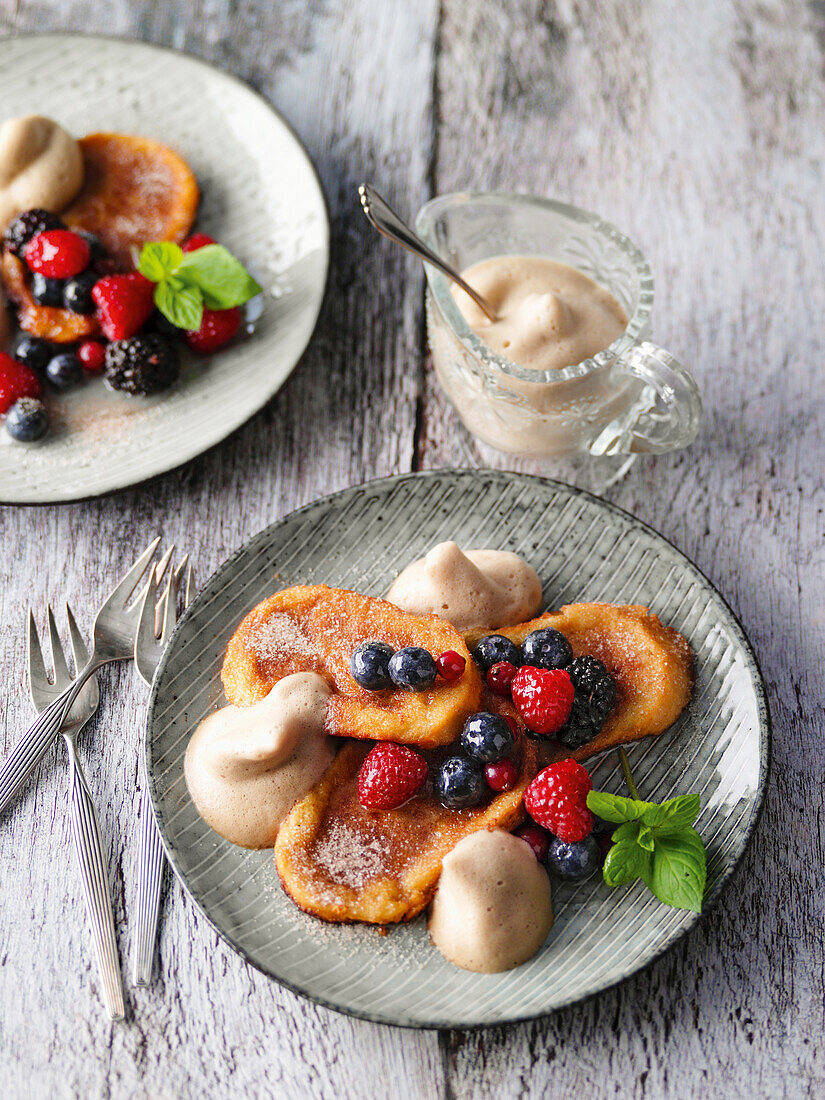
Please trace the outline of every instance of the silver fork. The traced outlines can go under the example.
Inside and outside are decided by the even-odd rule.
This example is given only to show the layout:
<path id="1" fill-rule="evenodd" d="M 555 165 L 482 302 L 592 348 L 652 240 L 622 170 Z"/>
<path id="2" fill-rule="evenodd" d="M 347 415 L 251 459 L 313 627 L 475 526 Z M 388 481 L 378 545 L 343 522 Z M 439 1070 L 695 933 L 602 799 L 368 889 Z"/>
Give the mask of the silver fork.
<path id="1" fill-rule="evenodd" d="M 77 696 L 61 730 L 66 744 L 70 767 L 71 829 L 83 885 L 88 917 L 91 926 L 105 1005 L 112 1020 L 123 1020 L 125 1013 L 124 1000 L 108 874 L 99 824 L 89 788 L 77 754 L 77 735 L 96 713 L 99 702 L 97 680 L 94 676 L 87 680 Z M 73 682 L 61 643 L 53 612 L 50 605 L 48 611 L 48 628 L 53 672 L 50 678 L 47 672 L 33 613 L 29 609 L 28 630 L 28 665 L 30 694 L 35 708 L 41 713 Z M 66 607 L 75 671 L 84 667 L 89 661 L 86 647 L 68 603 Z"/>
<path id="2" fill-rule="evenodd" d="M 161 839 L 154 820 L 146 779 L 141 804 L 138 865 L 137 870 L 137 925 L 133 961 L 133 977 L 137 986 L 148 986 L 151 981 L 158 923 L 164 864 L 164 854 Z M 157 597 L 157 589 L 171 554 L 170 550 L 150 577 L 143 599 L 135 640 L 135 666 L 147 686 L 151 686 L 155 672 L 177 621 L 178 596 L 185 575 L 183 607 L 189 606 L 195 587 L 194 571 L 186 555 L 171 573 L 160 601 Z"/>
<path id="3" fill-rule="evenodd" d="M 6 758 L 0 771 L 0 814 L 4 811 L 21 789 L 56 737 L 68 713 L 87 680 L 105 663 L 133 658 L 135 632 L 139 614 L 138 602 L 127 608 L 127 603 L 147 569 L 160 541 L 159 536 L 152 541 L 102 605 L 95 619 L 92 654 L 73 680 L 26 731 Z"/>

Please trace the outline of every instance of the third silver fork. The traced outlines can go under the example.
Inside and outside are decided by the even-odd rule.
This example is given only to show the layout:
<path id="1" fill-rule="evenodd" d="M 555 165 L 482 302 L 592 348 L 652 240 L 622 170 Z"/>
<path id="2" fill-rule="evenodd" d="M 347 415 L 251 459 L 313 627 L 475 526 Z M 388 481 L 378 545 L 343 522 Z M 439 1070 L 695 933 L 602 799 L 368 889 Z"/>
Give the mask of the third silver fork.
<path id="1" fill-rule="evenodd" d="M 164 864 L 163 846 L 154 820 L 148 788 L 148 779 L 144 776 L 144 788 L 141 802 L 138 867 L 137 906 L 137 927 L 133 960 L 133 978 L 138 986 L 149 986 L 151 979 L 158 923 Z M 171 548 L 151 575 L 145 591 L 135 638 L 135 665 L 144 682 L 151 687 L 155 672 L 177 621 L 178 597 L 182 583 L 184 587 L 183 606 L 188 607 L 194 593 L 194 572 L 186 555 L 170 574 L 162 599 L 157 601 L 157 589 L 171 555 Z"/>

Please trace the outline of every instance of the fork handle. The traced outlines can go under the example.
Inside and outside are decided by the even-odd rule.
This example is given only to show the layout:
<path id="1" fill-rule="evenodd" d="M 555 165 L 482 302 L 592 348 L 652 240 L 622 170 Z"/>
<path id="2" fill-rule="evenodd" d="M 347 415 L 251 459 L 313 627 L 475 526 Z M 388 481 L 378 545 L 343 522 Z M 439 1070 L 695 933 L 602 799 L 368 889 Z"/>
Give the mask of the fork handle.
<path id="1" fill-rule="evenodd" d="M 96 955 L 106 1008 L 112 1021 L 123 1020 L 125 1016 L 124 1000 L 109 883 L 98 819 L 85 776 L 82 770 L 73 738 L 65 737 L 71 768 L 71 828 L 83 884 L 87 911 L 92 930 Z"/>
<path id="2" fill-rule="evenodd" d="M 157 933 L 165 858 L 162 843 L 154 818 L 148 792 L 144 790 L 142 798 L 139 843 L 137 898 L 137 930 L 133 961 L 133 976 L 137 986 L 148 986 L 151 982 Z"/>
<path id="3" fill-rule="evenodd" d="M 86 681 L 94 672 L 97 666 L 90 661 L 68 688 L 43 710 L 18 741 L 3 763 L 0 773 L 0 815 L 4 812 L 25 784 L 56 738 L 70 709 Z"/>

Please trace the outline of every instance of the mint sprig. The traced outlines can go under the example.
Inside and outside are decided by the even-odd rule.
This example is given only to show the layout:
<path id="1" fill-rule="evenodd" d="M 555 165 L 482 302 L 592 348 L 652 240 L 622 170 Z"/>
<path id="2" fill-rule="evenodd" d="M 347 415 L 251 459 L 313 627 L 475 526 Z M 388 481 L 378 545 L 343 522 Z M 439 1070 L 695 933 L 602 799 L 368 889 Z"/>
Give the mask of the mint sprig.
<path id="1" fill-rule="evenodd" d="M 222 310 L 240 306 L 263 291 L 235 257 L 221 245 L 209 245 L 185 254 L 178 245 L 171 242 L 153 242 L 143 245 L 137 269 L 146 278 L 156 284 L 153 296 L 156 307 L 176 327 L 187 330 L 197 330 L 201 326 L 204 308 Z"/>
<path id="2" fill-rule="evenodd" d="M 671 798 L 660 804 L 592 790 L 587 797 L 587 805 L 596 816 L 618 825 L 612 835 L 612 843 L 603 865 L 603 879 L 612 888 L 640 878 L 660 901 L 673 907 L 701 912 L 707 875 L 707 860 L 703 842 L 693 826 L 700 809 L 700 796 L 695 793 Z M 622 764 L 632 795 L 637 796 L 625 755 Z"/>

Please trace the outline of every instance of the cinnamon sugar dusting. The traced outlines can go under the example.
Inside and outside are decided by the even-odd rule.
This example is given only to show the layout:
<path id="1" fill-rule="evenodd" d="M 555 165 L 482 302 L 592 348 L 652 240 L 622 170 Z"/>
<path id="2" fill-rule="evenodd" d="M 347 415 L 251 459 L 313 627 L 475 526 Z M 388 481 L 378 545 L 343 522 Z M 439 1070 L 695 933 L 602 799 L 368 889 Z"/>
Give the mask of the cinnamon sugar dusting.
<path id="1" fill-rule="evenodd" d="M 281 664 L 299 657 L 314 662 L 320 655 L 316 646 L 297 620 L 285 613 L 276 613 L 260 621 L 247 640 L 247 646 L 261 661 Z"/>
<path id="2" fill-rule="evenodd" d="M 361 890 L 370 880 L 386 875 L 389 862 L 388 837 L 377 832 L 372 838 L 364 836 L 360 830 L 350 828 L 346 821 L 333 821 L 328 829 L 315 846 L 314 855 L 317 864 L 335 884 Z"/>

